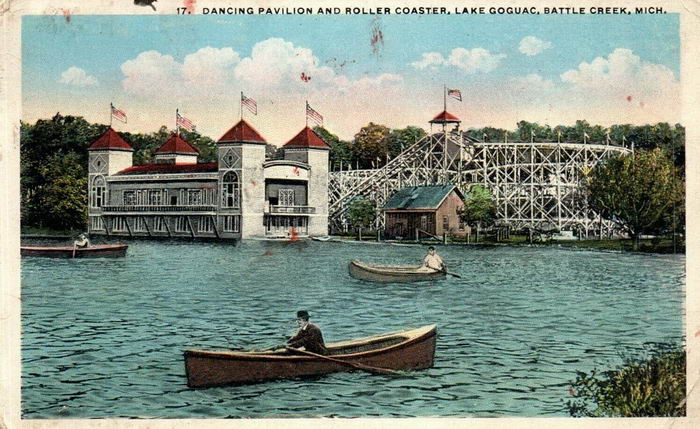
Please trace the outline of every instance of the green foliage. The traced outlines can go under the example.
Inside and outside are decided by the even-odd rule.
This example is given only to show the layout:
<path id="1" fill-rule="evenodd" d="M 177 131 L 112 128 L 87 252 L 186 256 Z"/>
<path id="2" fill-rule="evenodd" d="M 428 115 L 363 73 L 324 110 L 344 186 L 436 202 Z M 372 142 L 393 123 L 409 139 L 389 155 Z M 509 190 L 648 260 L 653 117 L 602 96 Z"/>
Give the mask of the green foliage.
<path id="1" fill-rule="evenodd" d="M 321 126 L 315 126 L 314 130 L 330 147 L 329 159 L 332 170 L 339 170 L 342 161 L 343 169 L 348 169 L 348 167 L 351 163 L 353 158 L 352 146 L 350 142 L 339 139 L 337 135 L 333 134 Z"/>
<path id="2" fill-rule="evenodd" d="M 360 168 L 371 168 L 376 165 L 378 160 L 381 166 L 385 163 L 388 152 L 388 140 L 390 130 L 387 126 L 371 123 L 361 128 L 359 132 L 354 137 L 354 144 L 352 145 L 353 157 L 359 162 Z"/>
<path id="3" fill-rule="evenodd" d="M 683 211 L 684 187 L 680 172 L 659 148 L 649 151 L 639 151 L 633 154 L 611 158 L 600 163 L 590 172 L 587 182 L 588 201 L 591 207 L 605 218 L 614 221 L 630 234 L 636 240 L 641 234 L 665 232 L 672 228 L 671 222 Z"/>
<path id="4" fill-rule="evenodd" d="M 494 219 L 496 214 L 496 208 L 495 203 L 489 190 L 483 186 L 478 184 L 474 184 L 470 186 L 467 196 L 464 201 L 465 205 L 461 214 L 461 218 L 469 225 L 476 225 L 480 227 L 482 224 L 487 223 Z"/>
<path id="5" fill-rule="evenodd" d="M 85 229 L 87 222 L 87 172 L 78 154 L 72 152 L 66 155 L 55 154 L 51 157 L 39 169 L 39 173 L 44 185 L 40 186 L 30 199 L 28 199 L 26 207 L 31 210 L 28 216 L 41 216 L 41 219 L 33 219 L 43 226 L 55 229 Z"/>
<path id="6" fill-rule="evenodd" d="M 601 372 L 594 370 L 590 373 L 579 372 L 569 391 L 576 399 L 568 401 L 567 406 L 571 415 L 575 417 L 676 417 L 685 415 L 686 369 L 686 354 L 682 348 L 659 343 L 644 359 L 625 359 L 624 365 L 616 370 Z"/>
<path id="7" fill-rule="evenodd" d="M 393 129 L 388 136 L 387 147 L 390 158 L 394 158 L 404 150 L 418 141 L 426 136 L 426 131 L 419 127 L 409 126 L 402 129 Z"/>
<path id="8" fill-rule="evenodd" d="M 265 153 L 265 160 L 278 160 L 284 158 L 284 148 L 280 147 L 267 143 L 266 142 Z M 216 153 L 214 153 L 214 162 L 216 159 Z"/>
<path id="9" fill-rule="evenodd" d="M 355 199 L 350 204 L 348 210 L 348 220 L 353 227 L 369 227 L 375 219 L 376 214 L 375 205 L 373 202 L 366 199 Z"/>

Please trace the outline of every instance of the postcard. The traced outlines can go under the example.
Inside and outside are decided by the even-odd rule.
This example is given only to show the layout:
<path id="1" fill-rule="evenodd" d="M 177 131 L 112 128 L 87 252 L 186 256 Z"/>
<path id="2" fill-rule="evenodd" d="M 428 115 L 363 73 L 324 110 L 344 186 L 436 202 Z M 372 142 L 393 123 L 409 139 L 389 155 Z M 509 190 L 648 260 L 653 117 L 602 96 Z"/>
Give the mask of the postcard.
<path id="1" fill-rule="evenodd" d="M 4 2 L 2 189 L 2 427 L 180 427 L 473 426 L 694 427 L 697 423 L 697 298 L 694 291 L 694 213 L 698 27 L 700 5 L 688 1 L 549 4 L 542 2 L 260 2 L 188 1 L 60 2 L 51 0 Z"/>

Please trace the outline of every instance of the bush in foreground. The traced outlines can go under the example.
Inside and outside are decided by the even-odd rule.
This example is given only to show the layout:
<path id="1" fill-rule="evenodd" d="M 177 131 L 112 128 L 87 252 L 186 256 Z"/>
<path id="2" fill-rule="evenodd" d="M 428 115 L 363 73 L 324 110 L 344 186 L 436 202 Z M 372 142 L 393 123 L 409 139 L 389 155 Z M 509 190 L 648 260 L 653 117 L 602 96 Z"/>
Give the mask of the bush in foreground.
<path id="1" fill-rule="evenodd" d="M 685 352 L 682 348 L 665 344 L 658 345 L 643 359 L 634 359 L 626 358 L 621 369 L 602 372 L 594 370 L 590 373 L 579 372 L 569 391 L 576 399 L 568 401 L 567 406 L 572 417 L 670 417 L 685 416 L 686 368 Z"/>

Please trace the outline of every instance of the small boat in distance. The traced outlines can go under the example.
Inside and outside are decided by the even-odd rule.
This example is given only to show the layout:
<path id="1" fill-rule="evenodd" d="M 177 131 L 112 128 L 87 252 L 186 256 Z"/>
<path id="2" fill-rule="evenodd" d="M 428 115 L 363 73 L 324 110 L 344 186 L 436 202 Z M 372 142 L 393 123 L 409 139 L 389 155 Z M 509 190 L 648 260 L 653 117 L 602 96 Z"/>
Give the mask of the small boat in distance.
<path id="1" fill-rule="evenodd" d="M 113 257 L 125 257 L 128 245 L 124 244 L 109 244 L 107 245 L 93 245 L 86 248 L 75 248 L 71 246 L 65 246 L 61 247 L 53 246 L 49 247 L 27 246 L 21 246 L 20 249 L 21 256 L 35 256 L 46 257 L 69 258 L 90 258 Z"/>
<path id="2" fill-rule="evenodd" d="M 356 260 L 352 260 L 349 265 L 349 272 L 352 277 L 362 280 L 374 282 L 387 283 L 399 283 L 441 279 L 446 277 L 446 271 L 429 271 L 423 270 L 421 265 L 380 265 L 366 264 Z"/>
<path id="3" fill-rule="evenodd" d="M 331 240 L 331 237 L 329 236 L 315 236 L 310 238 L 313 240 L 316 241 L 326 242 Z"/>
<path id="4" fill-rule="evenodd" d="M 326 345 L 328 353 L 324 355 L 295 354 L 285 349 L 257 352 L 216 351 L 188 350 L 184 352 L 185 367 L 188 387 L 195 388 L 256 383 L 270 380 L 308 376 L 317 376 L 337 372 L 344 372 L 368 368 L 376 370 L 416 370 L 430 368 L 433 364 L 436 343 L 437 331 L 435 324 L 415 329 L 401 331 Z"/>

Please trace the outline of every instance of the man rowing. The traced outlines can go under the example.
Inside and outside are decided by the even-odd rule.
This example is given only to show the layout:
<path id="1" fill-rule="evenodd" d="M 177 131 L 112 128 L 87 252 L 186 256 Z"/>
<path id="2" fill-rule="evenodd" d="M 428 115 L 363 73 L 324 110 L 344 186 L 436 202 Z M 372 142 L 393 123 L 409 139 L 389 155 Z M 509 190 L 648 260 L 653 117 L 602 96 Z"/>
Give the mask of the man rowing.
<path id="1" fill-rule="evenodd" d="M 299 329 L 297 333 L 287 341 L 286 346 L 293 348 L 304 348 L 304 350 L 318 354 L 326 354 L 327 350 L 326 349 L 321 331 L 317 326 L 309 322 L 309 314 L 306 310 L 297 311 L 297 319 L 296 319 Z"/>
<path id="2" fill-rule="evenodd" d="M 74 248 L 88 248 L 90 245 L 89 239 L 87 238 L 86 234 L 83 233 L 82 232 L 74 242 Z"/>
<path id="3" fill-rule="evenodd" d="M 424 259 L 423 264 L 421 268 L 422 271 L 446 271 L 445 265 L 442 259 L 436 252 L 435 247 L 431 246 L 428 248 L 428 252 Z"/>

